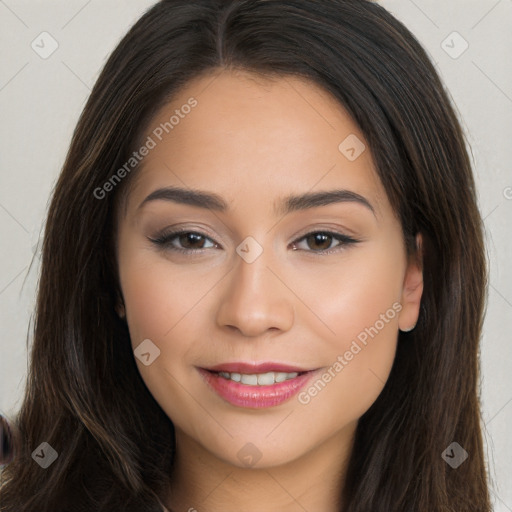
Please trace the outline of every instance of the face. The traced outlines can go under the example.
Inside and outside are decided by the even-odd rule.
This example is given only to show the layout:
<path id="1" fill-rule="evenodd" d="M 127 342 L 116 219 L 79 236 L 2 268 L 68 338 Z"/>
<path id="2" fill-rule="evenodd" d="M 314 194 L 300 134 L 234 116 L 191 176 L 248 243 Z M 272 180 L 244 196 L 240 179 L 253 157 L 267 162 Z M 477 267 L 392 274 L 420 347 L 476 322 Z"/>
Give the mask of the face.
<path id="1" fill-rule="evenodd" d="M 124 309 L 138 368 L 147 387 L 176 427 L 178 442 L 196 445 L 223 462 L 241 467 L 269 467 L 290 462 L 337 439 L 350 438 L 361 415 L 371 406 L 382 390 L 393 363 L 399 328 L 406 329 L 415 325 L 422 288 L 420 269 L 407 259 L 401 228 L 375 171 L 370 149 L 357 125 L 334 99 L 311 83 L 290 77 L 268 80 L 245 73 L 225 72 L 196 79 L 156 115 L 143 138 L 147 151 L 119 218 L 117 254 Z M 191 192 L 208 194 L 198 198 Z"/>

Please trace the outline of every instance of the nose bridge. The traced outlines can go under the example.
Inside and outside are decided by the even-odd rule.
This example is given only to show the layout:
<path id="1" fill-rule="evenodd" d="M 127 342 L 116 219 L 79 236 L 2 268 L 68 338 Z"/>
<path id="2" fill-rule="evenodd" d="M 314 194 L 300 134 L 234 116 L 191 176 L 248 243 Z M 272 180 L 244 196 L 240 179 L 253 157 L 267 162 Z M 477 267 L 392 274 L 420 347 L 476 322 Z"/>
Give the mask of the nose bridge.
<path id="1" fill-rule="evenodd" d="M 270 248 L 264 250 L 262 246 L 251 237 L 247 237 L 237 248 L 232 272 L 218 310 L 217 320 L 220 327 L 230 326 L 236 328 L 246 336 L 257 336 L 263 334 L 270 329 L 288 330 L 293 323 L 294 311 L 292 294 L 276 276 L 275 262 Z"/>

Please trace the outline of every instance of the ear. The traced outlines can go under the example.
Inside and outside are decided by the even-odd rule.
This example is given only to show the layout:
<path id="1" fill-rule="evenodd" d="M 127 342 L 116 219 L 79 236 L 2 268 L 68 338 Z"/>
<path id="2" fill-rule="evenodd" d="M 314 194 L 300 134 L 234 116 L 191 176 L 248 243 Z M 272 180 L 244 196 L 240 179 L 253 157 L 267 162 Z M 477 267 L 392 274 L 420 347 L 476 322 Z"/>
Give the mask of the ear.
<path id="1" fill-rule="evenodd" d="M 398 322 L 400 330 L 407 332 L 413 329 L 418 321 L 421 299 L 423 291 L 423 262 L 422 239 L 421 234 L 416 234 L 416 253 L 410 257 L 404 278 L 401 301 L 402 307 L 400 313 Z"/>

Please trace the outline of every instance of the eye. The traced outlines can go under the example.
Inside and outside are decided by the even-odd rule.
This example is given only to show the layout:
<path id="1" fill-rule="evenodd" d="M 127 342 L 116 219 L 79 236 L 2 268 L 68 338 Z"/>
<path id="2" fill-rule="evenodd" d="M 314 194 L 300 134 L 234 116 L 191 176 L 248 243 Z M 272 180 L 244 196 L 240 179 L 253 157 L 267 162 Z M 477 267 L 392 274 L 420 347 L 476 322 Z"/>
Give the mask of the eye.
<path id="1" fill-rule="evenodd" d="M 205 246 L 205 240 L 212 240 L 202 233 L 191 231 L 182 230 L 163 234 L 155 239 L 150 238 L 150 240 L 157 245 L 170 250 L 184 253 L 197 251 L 205 248 L 218 247 L 218 244 L 214 243 L 210 246 Z M 175 241 L 180 243 L 183 247 L 177 247 L 174 243 Z"/>
<path id="2" fill-rule="evenodd" d="M 311 247 L 317 245 L 318 249 L 311 251 L 305 251 L 323 254 L 328 254 L 342 250 L 348 245 L 355 244 L 359 242 L 359 241 L 346 235 L 339 233 L 327 231 L 318 231 L 309 233 L 295 242 L 293 244 L 293 250 L 297 250 L 297 244 L 305 241 L 307 246 Z M 340 242 L 332 249 L 331 247 L 334 240 Z"/>
<path id="3" fill-rule="evenodd" d="M 192 231 L 180 230 L 162 234 L 156 238 L 148 238 L 151 242 L 167 250 L 184 253 L 189 253 L 200 252 L 204 249 L 215 248 L 221 247 L 216 243 L 203 233 Z M 339 233 L 327 231 L 318 231 L 309 233 L 292 243 L 292 250 L 302 250 L 325 255 L 342 250 L 349 245 L 358 243 L 359 241 L 346 235 Z M 316 246 L 318 248 L 311 250 L 298 248 L 298 245 L 304 241 L 307 247 Z M 333 241 L 338 241 L 338 244 L 332 248 Z M 206 241 L 210 241 L 212 245 L 205 245 Z M 180 247 L 176 246 L 176 242 L 180 244 Z"/>

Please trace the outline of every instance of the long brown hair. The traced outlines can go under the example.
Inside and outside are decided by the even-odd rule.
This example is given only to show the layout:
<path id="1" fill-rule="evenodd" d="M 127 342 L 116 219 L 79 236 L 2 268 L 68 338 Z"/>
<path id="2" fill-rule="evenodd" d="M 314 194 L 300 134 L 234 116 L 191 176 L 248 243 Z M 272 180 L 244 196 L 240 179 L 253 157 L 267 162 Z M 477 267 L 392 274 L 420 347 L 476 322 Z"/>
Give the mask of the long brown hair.
<path id="1" fill-rule="evenodd" d="M 116 189 L 99 199 L 97 190 L 128 160 L 153 114 L 192 78 L 226 69 L 241 69 L 276 77 L 291 75 L 304 77 L 332 94 L 350 113 L 371 147 L 378 173 L 403 228 L 408 252 L 413 255 L 415 234 L 422 233 L 424 289 L 419 320 L 413 332 L 400 333 L 395 362 L 385 387 L 373 406 L 360 418 L 344 489 L 346 512 L 462 512 L 490 510 L 481 428 L 478 355 L 487 286 L 487 273 L 480 213 L 477 208 L 474 180 L 461 127 L 442 84 L 424 49 L 407 29 L 379 4 L 365 0 L 162 0 L 142 16 L 114 50 L 97 81 L 77 125 L 64 166 L 54 190 L 46 224 L 29 372 L 22 407 L 11 423 L 16 455 L 3 469 L 0 506 L 1 512 L 116 511 L 161 512 L 157 499 L 168 484 L 175 448 L 173 425 L 144 385 L 134 360 L 127 325 L 114 311 L 119 291 L 114 245 L 116 207 L 136 169 Z M 31 455 L 45 441 L 59 454 L 54 464 L 43 470 Z M 456 470 L 441 455 L 455 441 L 470 455 Z"/>

